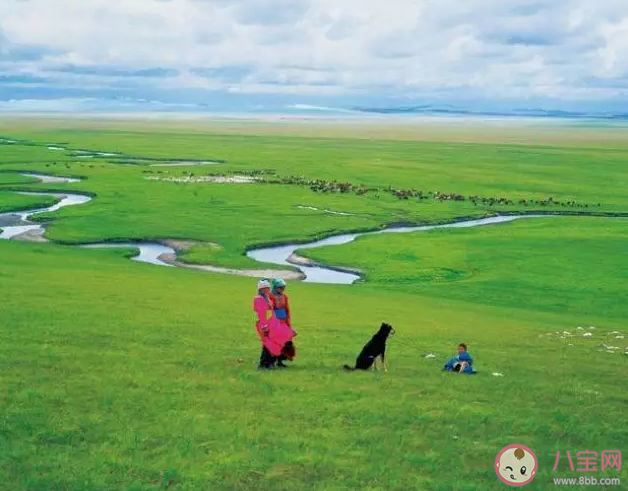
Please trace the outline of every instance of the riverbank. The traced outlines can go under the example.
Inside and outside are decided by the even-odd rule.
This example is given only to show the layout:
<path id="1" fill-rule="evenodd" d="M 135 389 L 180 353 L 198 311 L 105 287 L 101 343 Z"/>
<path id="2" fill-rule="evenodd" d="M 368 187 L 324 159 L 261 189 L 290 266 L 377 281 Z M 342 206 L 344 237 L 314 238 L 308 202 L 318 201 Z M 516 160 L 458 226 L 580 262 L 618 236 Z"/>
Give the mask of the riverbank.
<path id="1" fill-rule="evenodd" d="M 298 266 L 300 271 L 291 271 L 267 269 L 239 269 L 188 263 L 181 261 L 177 255 L 186 252 L 199 243 L 191 241 L 163 240 L 159 242 L 106 242 L 83 245 L 91 248 L 122 247 L 137 248 L 139 252 L 133 259 L 155 265 L 167 265 L 209 272 L 252 277 L 276 277 L 288 280 L 303 280 L 310 283 L 352 284 L 365 275 L 363 271 L 356 268 L 330 265 L 314 261 L 304 256 L 302 251 L 329 246 L 335 246 L 350 243 L 362 236 L 391 233 L 406 233 L 448 228 L 466 228 L 500 224 L 524 218 L 533 218 L 565 216 L 610 216 L 605 215 L 569 212 L 563 214 L 555 212 L 540 213 L 536 212 L 528 214 L 500 214 L 480 219 L 461 219 L 446 221 L 442 224 L 395 226 L 376 230 L 345 234 L 333 235 L 313 242 L 298 244 L 280 244 L 268 247 L 254 248 L 247 251 L 247 256 L 261 263 Z M 0 238 L 36 242 L 46 242 L 44 226 L 28 223 L 30 217 L 60 209 L 67 206 L 85 204 L 91 200 L 90 196 L 67 193 L 49 195 L 61 200 L 51 207 L 31 211 L 25 210 L 16 213 L 24 223 L 20 225 L 5 227 L 1 234 Z M 63 183 L 80 182 L 75 178 L 66 178 L 30 173 L 29 177 L 38 179 L 43 183 Z M 32 195 L 46 196 L 46 192 L 38 193 L 28 192 Z M 627 215 L 619 215 L 611 215 L 619 219 Z"/>

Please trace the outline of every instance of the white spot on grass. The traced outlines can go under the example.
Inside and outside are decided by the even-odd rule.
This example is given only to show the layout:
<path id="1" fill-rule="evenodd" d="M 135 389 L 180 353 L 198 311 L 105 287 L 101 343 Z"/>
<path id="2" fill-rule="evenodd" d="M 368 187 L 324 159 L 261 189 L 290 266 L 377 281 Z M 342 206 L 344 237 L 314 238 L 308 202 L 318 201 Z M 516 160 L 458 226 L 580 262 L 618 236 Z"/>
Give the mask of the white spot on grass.
<path id="1" fill-rule="evenodd" d="M 322 209 L 322 210 L 318 208 L 310 206 L 307 206 L 297 205 L 297 208 L 302 209 L 314 211 L 322 211 L 325 213 L 342 216 L 353 216 L 356 215 L 352 213 L 333 211 L 334 210 Z"/>
<path id="2" fill-rule="evenodd" d="M 589 332 L 585 333 L 584 332 L 583 337 L 589 338 L 593 336 L 593 334 Z"/>
<path id="3" fill-rule="evenodd" d="M 173 161 L 171 162 L 166 162 L 151 164 L 150 167 L 185 167 L 194 166 L 213 165 L 217 165 L 222 162 L 210 161 Z M 138 159 L 133 159 L 134 162 L 146 162 L 146 160 Z"/>
<path id="4" fill-rule="evenodd" d="M 504 377 L 504 374 L 503 374 L 499 372 L 494 372 L 491 374 L 495 377 Z"/>

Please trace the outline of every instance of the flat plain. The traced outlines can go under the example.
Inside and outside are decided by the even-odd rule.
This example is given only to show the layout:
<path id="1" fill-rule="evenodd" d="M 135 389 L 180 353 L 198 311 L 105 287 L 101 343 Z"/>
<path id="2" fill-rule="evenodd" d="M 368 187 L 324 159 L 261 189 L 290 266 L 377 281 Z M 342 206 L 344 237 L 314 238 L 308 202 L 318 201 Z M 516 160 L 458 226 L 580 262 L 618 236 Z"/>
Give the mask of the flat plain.
<path id="1" fill-rule="evenodd" d="M 564 462 L 553 472 L 556 453 L 626 449 L 628 274 L 625 246 L 628 235 L 628 135 L 623 128 L 480 124 L 295 121 L 169 121 L 6 118 L 0 121 L 0 213 L 50 205 L 55 199 L 17 192 L 76 192 L 93 197 L 89 203 L 38 216 L 51 243 L 0 241 L 0 370 L 0 470 L 2 489 L 55 490 L 171 489 L 192 490 L 503 490 L 492 465 L 499 449 L 519 442 L 536 451 L 539 473 L 527 489 L 549 489 L 553 477 L 581 477 Z M 349 231 L 367 231 L 398 224 L 433 224 L 499 214 L 555 214 L 482 227 L 364 236 L 347 245 L 300 251 L 301 255 L 329 265 L 359 268 L 365 276 L 353 286 L 289 282 L 299 353 L 290 369 L 265 373 L 255 370 L 259 349 L 251 307 L 257 279 L 130 262 L 133 249 L 88 250 L 75 246 L 82 243 L 180 240 L 197 244 L 180 257 L 183 261 L 233 268 L 267 268 L 244 255 L 253 246 L 312 240 Z M 389 372 L 343 373 L 341 364 L 350 363 L 382 321 L 393 323 L 398 333 L 389 343 Z M 440 367 L 462 341 L 468 343 L 480 374 L 474 377 L 443 374 Z M 81 182 L 43 184 L 23 172 L 81 178 Z M 212 182 L 215 176 L 257 176 L 254 183 Z M 608 469 L 594 476 L 628 478 L 628 471 Z"/>

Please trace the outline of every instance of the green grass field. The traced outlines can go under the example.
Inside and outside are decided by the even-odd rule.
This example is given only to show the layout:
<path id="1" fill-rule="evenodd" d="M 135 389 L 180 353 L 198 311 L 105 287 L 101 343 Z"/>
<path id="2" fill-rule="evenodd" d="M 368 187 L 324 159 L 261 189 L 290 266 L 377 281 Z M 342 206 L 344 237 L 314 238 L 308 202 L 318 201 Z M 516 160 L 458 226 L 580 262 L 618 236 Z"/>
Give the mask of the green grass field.
<path id="1" fill-rule="evenodd" d="M 0 213 L 4 213 L 19 210 L 34 209 L 40 207 L 44 207 L 52 205 L 58 200 L 52 197 L 32 196 L 3 191 L 0 191 Z"/>
<path id="2" fill-rule="evenodd" d="M 519 308 L 523 305 L 532 310 L 581 315 L 581 324 L 595 323 L 598 312 L 604 312 L 606 318 L 619 325 L 628 317 L 628 305 L 622 300 L 628 297 L 628 262 L 624 260 L 628 238 L 628 220 L 611 220 L 604 218 L 561 217 L 541 217 L 479 228 L 436 230 L 391 237 L 392 234 L 364 237 L 349 245 L 300 252 L 323 264 L 356 267 L 365 272 L 367 281 L 384 289 L 410 291 L 418 294 L 466 301 L 480 304 Z"/>
<path id="3" fill-rule="evenodd" d="M 302 135 L 247 129 L 160 127 L 42 121 L 35 125 L 0 123 L 0 135 L 30 144 L 0 144 L 0 212 L 53 203 L 51 198 L 15 194 L 17 190 L 75 191 L 93 195 L 92 202 L 46 215 L 48 245 L 0 240 L 0 370 L 0 490 L 399 490 L 454 491 L 507 489 L 495 476 L 494 459 L 501 447 L 518 442 L 536 451 L 540 472 L 526 490 L 552 489 L 552 477 L 582 477 L 564 462 L 553 472 L 556 454 L 613 449 L 628 450 L 625 383 L 628 373 L 627 338 L 617 339 L 616 331 L 628 336 L 628 264 L 625 259 L 628 220 L 605 217 L 543 217 L 484 227 L 362 237 L 352 244 L 300 252 L 316 261 L 360 268 L 366 277 L 353 286 L 289 283 L 296 330 L 297 358 L 288 371 L 256 372 L 259 349 L 251 308 L 256 279 L 129 262 L 130 250 L 85 250 L 70 245 L 84 242 L 162 239 L 184 239 L 208 243 L 189 250 L 186 261 L 240 268 L 262 267 L 243 253 L 254 245 L 306 240 L 350 230 L 371 230 L 390 223 L 433 223 L 505 212 L 557 211 L 628 214 L 628 148 L 619 140 L 603 145 L 597 139 L 521 145 L 495 142 L 415 141 L 365 129 L 372 140 L 345 133 L 337 139 L 301 128 Z M 512 198 L 514 204 L 492 206 L 465 201 L 399 200 L 388 193 L 318 194 L 301 185 L 178 183 L 150 178 L 273 170 L 276 176 L 347 181 L 358 185 Z M 382 321 L 393 323 L 398 335 L 389 342 L 389 372 L 343 373 L 341 364 L 350 363 Z M 78 159 L 69 152 L 46 149 L 51 144 L 162 159 L 225 159 L 227 164 L 198 167 L 127 166 L 111 158 Z M 468 343 L 480 373 L 475 378 L 444 374 L 439 370 L 462 340 Z M 517 201 L 549 198 L 591 204 L 587 210 L 519 205 Z M 41 184 L 18 174 L 26 171 L 85 178 L 73 184 Z M 586 474 L 628 480 L 627 469 Z M 353 214 L 337 216 L 298 207 L 302 205 Z M 613 354 L 599 349 L 602 342 L 619 347 Z M 577 327 L 596 326 L 589 339 Z M 575 335 L 562 340 L 563 330 Z"/>

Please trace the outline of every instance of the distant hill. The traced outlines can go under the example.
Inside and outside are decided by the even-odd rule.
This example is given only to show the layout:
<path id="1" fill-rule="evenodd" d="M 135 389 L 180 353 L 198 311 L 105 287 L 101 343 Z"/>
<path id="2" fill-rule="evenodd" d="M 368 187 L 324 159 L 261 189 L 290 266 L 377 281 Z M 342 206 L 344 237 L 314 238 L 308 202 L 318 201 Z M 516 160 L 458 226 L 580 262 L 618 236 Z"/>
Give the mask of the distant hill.
<path id="1" fill-rule="evenodd" d="M 509 111 L 485 111 L 453 107 L 444 105 L 442 106 L 429 105 L 420 105 L 396 107 L 365 107 L 357 106 L 351 107 L 351 110 L 365 113 L 388 114 L 414 114 L 437 115 L 453 115 L 515 117 L 519 116 L 532 117 L 562 118 L 579 119 L 601 119 L 628 120 L 628 113 L 590 113 L 534 108 L 531 109 L 525 108 L 514 109 Z"/>

